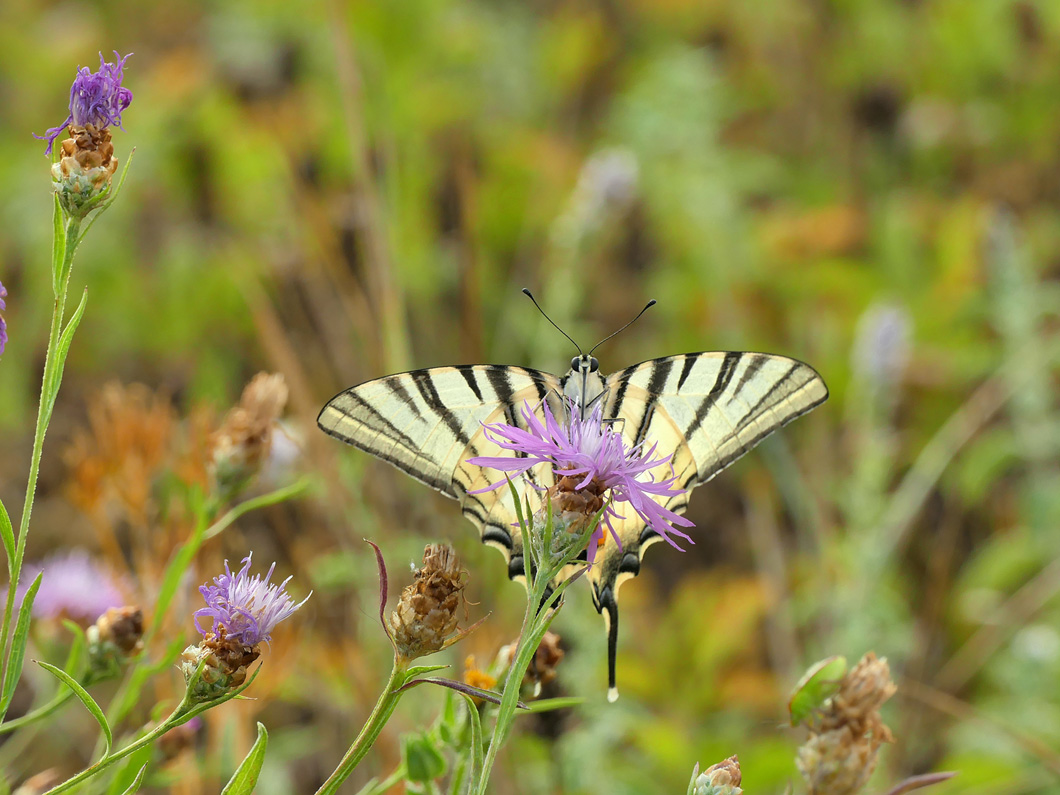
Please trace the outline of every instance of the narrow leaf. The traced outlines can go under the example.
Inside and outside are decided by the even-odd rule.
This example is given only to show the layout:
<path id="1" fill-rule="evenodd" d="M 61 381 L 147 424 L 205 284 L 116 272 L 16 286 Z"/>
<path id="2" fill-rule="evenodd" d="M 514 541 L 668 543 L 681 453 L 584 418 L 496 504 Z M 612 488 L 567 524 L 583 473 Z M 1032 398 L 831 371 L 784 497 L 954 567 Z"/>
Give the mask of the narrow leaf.
<path id="1" fill-rule="evenodd" d="M 105 746 L 102 758 L 109 756 L 113 740 L 112 731 L 102 710 L 89 693 L 71 676 L 60 668 L 42 661 L 36 661 L 38 665 L 42 667 L 69 687 L 82 702 L 99 724 L 104 735 Z"/>
<path id="2" fill-rule="evenodd" d="M 260 773 L 265 756 L 268 739 L 267 730 L 260 721 L 257 725 L 257 739 L 252 747 L 222 791 L 221 795 L 252 795 Z"/>
<path id="3" fill-rule="evenodd" d="M 367 539 L 363 539 L 374 549 L 379 573 L 380 595 L 379 620 L 389 639 L 392 635 L 384 617 L 388 595 L 388 578 L 384 560 L 380 548 L 373 542 Z"/>
<path id="4" fill-rule="evenodd" d="M 585 698 L 581 697 L 571 696 L 569 697 L 559 697 L 537 700 L 530 703 L 527 708 L 530 712 L 539 713 L 574 707 L 585 703 Z"/>
<path id="5" fill-rule="evenodd" d="M 470 696 L 464 695 L 468 709 L 471 731 L 471 768 L 469 781 L 474 782 L 480 778 L 483 764 L 483 739 L 480 715 L 476 704 Z"/>
<path id="6" fill-rule="evenodd" d="M 10 579 L 12 563 L 15 552 L 15 538 L 12 524 L 8 513 L 1 500 L 0 503 L 0 535 L 6 554 L 7 565 Z"/>
<path id="7" fill-rule="evenodd" d="M 427 677 L 419 679 L 415 679 L 406 683 L 397 692 L 403 692 L 419 685 L 428 683 L 442 686 L 458 692 L 464 695 L 484 700 L 494 704 L 501 704 L 501 695 L 493 691 L 486 690 L 458 681 L 440 677 Z M 517 701 L 516 708 L 527 710 L 527 705 L 521 701 Z"/>
<path id="8" fill-rule="evenodd" d="M 424 665 L 422 666 L 411 666 L 406 672 L 406 679 L 409 679 L 439 670 L 445 669 L 451 667 L 448 665 Z"/>
<path id="9" fill-rule="evenodd" d="M 52 411 L 62 378 L 66 358 L 72 343 L 73 336 L 83 315 L 87 302 L 88 291 L 85 287 L 80 303 L 60 336 L 56 350 L 55 366 L 48 383 L 44 385 L 42 399 L 45 403 L 44 418 L 50 419 Z"/>
<path id="10" fill-rule="evenodd" d="M 955 772 L 940 772 L 936 773 L 929 773 L 911 777 L 904 780 L 888 791 L 886 795 L 902 795 L 913 790 L 933 785 L 952 778 L 958 774 Z"/>
<path id="11" fill-rule="evenodd" d="M 138 791 L 146 772 L 147 766 L 145 763 L 139 770 L 135 778 L 128 788 L 121 795 L 132 795 Z"/>
<path id="12" fill-rule="evenodd" d="M 43 572 L 39 572 L 27 592 L 19 609 L 15 630 L 12 641 L 10 656 L 5 675 L 3 696 L 0 700 L 0 715 L 6 714 L 21 674 L 28 637 L 32 606 L 42 581 Z"/>

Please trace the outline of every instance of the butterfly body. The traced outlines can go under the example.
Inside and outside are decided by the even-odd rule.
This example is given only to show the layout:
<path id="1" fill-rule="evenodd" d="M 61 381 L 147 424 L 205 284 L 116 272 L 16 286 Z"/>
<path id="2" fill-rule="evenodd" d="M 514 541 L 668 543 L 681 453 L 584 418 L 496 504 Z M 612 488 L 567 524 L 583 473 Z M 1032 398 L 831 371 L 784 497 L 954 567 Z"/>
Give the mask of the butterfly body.
<path id="1" fill-rule="evenodd" d="M 603 422 L 614 423 L 628 447 L 643 443 L 669 462 L 648 474 L 657 480 L 673 476 L 680 494 L 659 501 L 671 511 L 683 514 L 692 488 L 709 480 L 776 429 L 823 402 L 829 393 L 819 375 L 808 365 L 786 357 L 762 353 L 707 352 L 652 359 L 602 377 L 596 359 L 588 355 L 576 356 L 564 377 L 518 366 L 466 365 L 415 370 L 368 381 L 339 393 L 323 407 L 317 421 L 323 431 L 386 461 L 461 503 L 463 513 L 479 528 L 483 542 L 499 548 L 507 558 L 509 576 L 516 580 L 525 574 L 515 508 L 509 489 L 479 491 L 506 478 L 504 473 L 466 463 L 476 456 L 515 456 L 487 438 L 482 425 L 501 422 L 526 429 L 521 409 L 527 403 L 540 417 L 544 403 L 557 418 L 567 410 L 564 397 L 571 399 L 583 418 L 601 401 Z M 608 630 L 612 689 L 617 632 L 617 590 L 623 582 L 639 572 L 644 549 L 663 538 L 629 509 L 611 523 L 620 543 L 607 534 L 589 575 L 595 607 L 605 616 Z M 534 487 L 523 491 L 533 510 L 540 504 L 540 492 L 555 481 L 546 465 L 526 472 Z"/>

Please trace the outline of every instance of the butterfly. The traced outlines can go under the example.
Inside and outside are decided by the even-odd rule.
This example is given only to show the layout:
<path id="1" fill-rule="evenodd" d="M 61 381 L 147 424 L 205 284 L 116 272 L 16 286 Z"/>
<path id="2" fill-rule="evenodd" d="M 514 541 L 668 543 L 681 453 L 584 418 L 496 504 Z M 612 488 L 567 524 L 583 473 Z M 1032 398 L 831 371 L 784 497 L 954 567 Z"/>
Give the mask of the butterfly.
<path id="1" fill-rule="evenodd" d="M 603 377 L 592 353 L 575 357 L 566 376 L 518 366 L 462 365 L 413 370 L 367 381 L 339 393 L 322 408 L 317 421 L 322 431 L 383 460 L 460 503 L 464 515 L 479 529 L 483 542 L 499 549 L 507 558 L 509 578 L 518 579 L 525 575 L 521 538 L 510 488 L 480 491 L 504 478 L 504 474 L 466 463 L 472 457 L 516 455 L 495 445 L 483 431 L 483 425 L 501 422 L 526 429 L 521 407 L 528 403 L 540 417 L 545 403 L 556 418 L 571 405 L 584 416 L 601 400 L 603 419 L 622 432 L 626 444 L 655 446 L 658 457 L 670 456 L 676 487 L 685 490 L 662 503 L 678 515 L 685 511 L 691 489 L 709 480 L 775 430 L 825 401 L 829 390 L 811 366 L 784 356 L 746 352 L 700 352 L 648 360 Z M 617 593 L 623 582 L 639 573 L 644 550 L 662 538 L 630 510 L 611 522 L 621 544 L 608 534 L 588 574 L 594 605 L 605 619 L 609 654 L 609 698 L 616 699 L 616 660 L 618 629 Z M 553 476 L 542 467 L 532 477 L 539 488 L 551 485 Z M 538 489 L 525 490 L 533 508 Z"/>

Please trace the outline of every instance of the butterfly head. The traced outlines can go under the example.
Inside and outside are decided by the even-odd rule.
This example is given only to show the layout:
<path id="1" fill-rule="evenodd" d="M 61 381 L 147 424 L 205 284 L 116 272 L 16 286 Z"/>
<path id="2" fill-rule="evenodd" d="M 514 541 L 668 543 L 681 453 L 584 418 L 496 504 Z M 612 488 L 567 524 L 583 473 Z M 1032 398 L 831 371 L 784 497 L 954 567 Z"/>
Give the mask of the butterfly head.
<path id="1" fill-rule="evenodd" d="M 599 371 L 599 363 L 596 358 L 588 354 L 582 354 L 571 359 L 571 369 L 563 382 L 564 386 L 564 395 L 574 401 L 582 417 L 586 416 L 593 405 L 605 391 L 605 382 Z"/>

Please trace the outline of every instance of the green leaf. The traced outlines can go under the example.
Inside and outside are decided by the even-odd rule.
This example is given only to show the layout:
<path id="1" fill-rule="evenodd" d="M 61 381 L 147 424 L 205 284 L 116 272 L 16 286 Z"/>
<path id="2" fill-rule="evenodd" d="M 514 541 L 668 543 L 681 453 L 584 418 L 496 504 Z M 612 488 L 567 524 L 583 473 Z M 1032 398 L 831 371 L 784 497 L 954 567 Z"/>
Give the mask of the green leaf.
<path id="1" fill-rule="evenodd" d="M 0 715 L 6 714 L 21 674 L 30 625 L 32 606 L 42 581 L 43 571 L 36 577 L 27 592 L 20 607 L 14 634 L 12 641 L 9 662 L 7 667 L 3 694 L 0 700 Z"/>
<path id="2" fill-rule="evenodd" d="M 84 652 L 86 644 L 86 636 L 84 630 L 76 623 L 65 618 L 62 622 L 64 627 L 73 634 L 73 639 L 65 664 L 61 667 L 66 671 L 75 671 L 79 669 L 82 661 L 82 653 Z"/>
<path id="3" fill-rule="evenodd" d="M 406 680 L 410 680 L 416 677 L 439 670 L 449 668 L 449 665 L 426 665 L 422 666 L 413 666 L 408 669 L 405 676 Z"/>
<path id="4" fill-rule="evenodd" d="M 403 756 L 407 780 L 414 782 L 424 782 L 433 781 L 445 775 L 447 767 L 445 758 L 430 735 L 426 734 L 405 735 L 403 739 Z"/>
<path id="5" fill-rule="evenodd" d="M 36 661 L 38 665 L 42 667 L 69 687 L 82 702 L 100 726 L 104 734 L 105 746 L 103 754 L 101 758 L 105 759 L 109 755 L 113 741 L 112 731 L 102 710 L 89 693 L 71 676 L 60 668 L 42 661 Z"/>
<path id="6" fill-rule="evenodd" d="M 52 371 L 51 377 L 42 390 L 42 402 L 46 405 L 43 414 L 46 420 L 50 419 L 52 411 L 62 378 L 66 358 L 74 335 L 82 317 L 86 306 L 88 291 L 85 287 L 81 301 L 61 335 L 56 348 L 55 366 Z"/>
<path id="7" fill-rule="evenodd" d="M 840 682 L 847 671 L 847 659 L 841 656 L 832 656 L 819 661 L 810 667 L 794 688 L 788 704 L 792 726 L 797 726 L 811 717 L 815 710 L 823 706 L 824 702 L 838 690 Z"/>
<path id="8" fill-rule="evenodd" d="M 0 503 L 0 536 L 6 553 L 7 565 L 10 579 L 12 563 L 15 552 L 15 538 L 12 524 L 8 513 L 1 500 Z"/>
<path id="9" fill-rule="evenodd" d="M 586 700 L 584 697 L 569 696 L 571 697 L 560 697 L 544 699 L 530 702 L 527 706 L 527 711 L 539 713 L 574 707 L 584 704 Z"/>
<path id="10" fill-rule="evenodd" d="M 471 769 L 469 779 L 472 783 L 479 780 L 483 764 L 483 741 L 480 715 L 476 704 L 470 696 L 464 696 L 469 713 L 469 717 L 471 732 Z"/>
<path id="11" fill-rule="evenodd" d="M 139 771 L 133 781 L 127 789 L 125 789 L 122 795 L 131 795 L 138 791 L 146 772 L 147 764 L 140 767 Z"/>
<path id="12" fill-rule="evenodd" d="M 260 721 L 257 725 L 258 736 L 254 744 L 222 791 L 221 795 L 251 795 L 255 787 L 264 761 L 268 738 L 267 730 Z"/>

